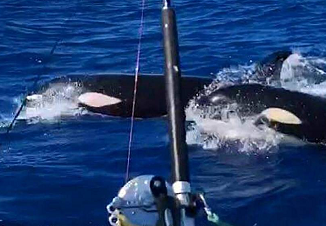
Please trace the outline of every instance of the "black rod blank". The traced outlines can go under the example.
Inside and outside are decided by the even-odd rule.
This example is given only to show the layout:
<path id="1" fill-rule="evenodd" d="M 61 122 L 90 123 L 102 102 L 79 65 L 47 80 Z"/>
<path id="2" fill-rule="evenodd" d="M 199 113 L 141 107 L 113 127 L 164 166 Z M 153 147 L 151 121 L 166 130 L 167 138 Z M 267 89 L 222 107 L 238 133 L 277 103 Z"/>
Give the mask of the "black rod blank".
<path id="1" fill-rule="evenodd" d="M 170 6 L 170 1 L 165 1 L 162 11 L 162 18 L 163 38 L 164 44 L 165 66 L 166 93 L 169 123 L 169 130 L 171 150 L 172 160 L 172 174 L 174 182 L 177 181 L 189 181 L 189 173 L 188 154 L 186 142 L 185 119 L 184 107 L 181 101 L 181 73 L 179 57 L 177 28 L 176 23 L 176 16 L 174 11 Z"/>

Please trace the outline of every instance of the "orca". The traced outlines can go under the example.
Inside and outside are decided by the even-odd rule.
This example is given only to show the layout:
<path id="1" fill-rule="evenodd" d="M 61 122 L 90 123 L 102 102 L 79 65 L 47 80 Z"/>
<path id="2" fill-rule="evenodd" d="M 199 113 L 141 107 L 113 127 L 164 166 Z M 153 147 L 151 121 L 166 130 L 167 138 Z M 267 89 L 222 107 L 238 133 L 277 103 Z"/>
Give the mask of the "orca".
<path id="1" fill-rule="evenodd" d="M 95 75 L 72 75 L 55 79 L 43 86 L 35 93 L 26 97 L 27 102 L 26 106 L 31 108 L 45 100 L 59 93 L 48 88 L 57 84 L 64 86 L 70 84 L 75 84 L 78 88 L 78 95 L 73 97 L 79 106 L 83 107 L 91 112 L 114 116 L 125 117 L 130 117 L 132 113 L 132 108 L 134 89 L 134 76 L 131 74 L 99 74 Z M 145 74 L 139 76 L 135 109 L 135 117 L 141 118 L 158 117 L 163 116 L 167 114 L 166 108 L 165 91 L 165 78 L 161 75 Z M 289 51 L 279 51 L 270 55 L 257 64 L 254 76 L 263 82 L 271 78 L 276 79 L 279 75 L 283 62 L 292 53 Z M 184 107 L 186 107 L 189 100 L 211 83 L 214 79 L 210 78 L 189 76 L 182 76 L 181 81 L 181 100 Z M 246 81 L 239 81 L 240 84 Z"/>
<path id="2" fill-rule="evenodd" d="M 326 99 L 324 98 L 294 91 L 258 84 L 239 84 L 241 85 L 226 86 L 218 89 L 207 95 L 203 95 L 197 98 L 196 102 L 200 108 L 213 107 L 223 108 L 229 106 L 237 106 L 229 110 L 237 113 L 241 118 L 250 117 L 256 117 L 255 125 L 266 124 L 271 128 L 284 134 L 293 136 L 307 142 L 318 143 L 326 143 Z M 218 113 L 212 118 L 219 119 Z"/>
<path id="3" fill-rule="evenodd" d="M 73 84 L 78 88 L 76 100 L 78 104 L 91 112 L 114 116 L 125 117 L 130 117 L 132 113 L 132 109 L 134 90 L 134 76 L 130 74 L 99 74 L 97 75 L 86 75 L 82 76 L 78 75 L 70 76 L 54 79 L 40 89 L 37 93 L 27 96 L 27 107 L 31 107 L 35 106 L 35 102 L 39 102 L 43 100 L 45 96 L 58 95 L 53 93 L 49 93 L 50 87 L 62 84 L 62 85 Z M 138 77 L 137 95 L 134 116 L 138 118 L 160 117 L 166 115 L 167 111 L 165 93 L 165 78 L 161 75 L 148 75 L 145 74 Z M 181 78 L 181 101 L 185 108 L 190 99 L 197 93 L 213 81 L 209 78 L 185 76 Z"/>

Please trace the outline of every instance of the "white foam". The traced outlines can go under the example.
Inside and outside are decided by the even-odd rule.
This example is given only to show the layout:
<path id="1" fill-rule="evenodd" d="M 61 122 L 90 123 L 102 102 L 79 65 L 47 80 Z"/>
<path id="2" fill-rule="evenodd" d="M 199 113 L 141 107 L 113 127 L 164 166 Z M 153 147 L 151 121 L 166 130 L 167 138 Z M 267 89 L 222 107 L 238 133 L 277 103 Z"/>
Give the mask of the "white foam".
<path id="1" fill-rule="evenodd" d="M 282 87 L 290 90 L 298 91 L 314 95 L 322 96 L 326 96 L 326 72 L 322 69 L 326 69 L 326 60 L 322 58 L 312 57 L 304 57 L 298 53 L 293 53 L 289 58 L 284 61 L 281 72 L 280 78 L 280 82 Z"/>
<path id="2" fill-rule="evenodd" d="M 35 123 L 41 121 L 46 121 L 51 122 L 56 121 L 63 116 L 74 116 L 86 113 L 83 109 L 78 107 L 78 96 L 81 94 L 82 90 L 78 83 L 58 83 L 51 86 L 41 93 L 30 95 L 27 99 L 28 101 L 26 105 L 19 118 L 25 120 L 29 123 Z"/>
<path id="3" fill-rule="evenodd" d="M 186 110 L 187 121 L 188 120 L 194 121 L 187 132 L 187 143 L 192 145 L 196 144 L 201 146 L 205 149 L 216 149 L 225 148 L 231 145 L 236 145 L 236 149 L 240 152 L 244 152 L 248 153 L 253 152 L 261 152 L 270 151 L 273 149 L 277 148 L 278 144 L 282 141 L 283 135 L 274 131 L 266 126 L 257 127 L 254 123 L 256 118 L 242 118 L 232 111 L 232 114 L 228 114 L 230 107 L 229 106 L 221 110 L 221 117 L 219 120 L 211 118 L 213 114 L 209 114 L 210 110 L 204 109 L 198 109 L 195 105 L 190 105 Z M 231 107 L 233 110 L 234 106 Z"/>
<path id="4" fill-rule="evenodd" d="M 257 126 L 255 125 L 256 117 L 241 117 L 236 114 L 229 114 L 221 113 L 222 116 L 220 120 L 205 117 L 208 115 L 197 115 L 198 110 L 188 107 L 186 111 L 187 119 L 193 121 L 187 133 L 187 143 L 191 145 L 199 145 L 206 149 L 221 149 L 219 148 L 227 149 L 231 146 L 239 152 L 254 153 L 270 152 L 278 149 L 279 144 L 282 144 L 294 146 L 302 145 L 305 144 L 296 138 L 279 133 L 272 129 L 264 125 Z M 228 115 L 226 117 L 222 115 Z"/>
<path id="5" fill-rule="evenodd" d="M 291 80 L 293 80 L 296 76 L 296 74 L 301 73 L 297 71 L 303 68 L 300 67 L 304 67 L 305 63 L 303 57 L 297 53 L 293 53 L 295 54 L 291 54 L 283 63 L 281 70 L 280 78 L 281 82 L 285 82 Z"/>

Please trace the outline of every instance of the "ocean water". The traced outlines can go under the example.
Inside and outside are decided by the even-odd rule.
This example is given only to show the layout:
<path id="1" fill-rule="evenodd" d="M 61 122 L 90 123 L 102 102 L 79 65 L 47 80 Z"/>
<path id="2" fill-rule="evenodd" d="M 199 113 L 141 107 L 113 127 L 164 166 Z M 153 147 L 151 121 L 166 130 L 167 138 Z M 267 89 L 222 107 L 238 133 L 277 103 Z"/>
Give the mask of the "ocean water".
<path id="1" fill-rule="evenodd" d="M 96 115 L 72 115 L 66 118 L 33 121 L 19 120 L 9 136 L 0 135 L 0 225 L 107 225 L 106 206 L 117 193 L 124 182 L 130 120 Z M 90 74 L 116 72 L 133 73 L 135 67 L 141 1 L 65 0 L 48 1 L 26 0 L 2 0 L 0 7 L 0 133 L 4 132 L 25 94 L 32 91 L 34 81 L 46 82 L 53 78 L 73 73 Z M 207 201 L 223 220 L 237 226 L 300 225 L 326 225 L 326 148 L 321 145 L 292 146 L 278 142 L 258 145 L 245 137 L 236 143 L 217 140 L 206 143 L 188 131 L 191 177 L 194 188 L 203 188 L 207 194 Z M 291 49 L 297 52 L 310 62 L 317 62 L 325 66 L 326 52 L 326 2 L 322 0 L 273 0 L 255 1 L 251 0 L 201 1 L 180 0 L 174 2 L 178 19 L 180 50 L 183 74 L 214 78 L 232 76 L 241 77 L 243 70 L 276 50 Z M 170 161 L 166 120 L 162 118 L 135 120 L 134 137 L 131 156 L 131 177 L 143 174 L 157 174 L 169 179 Z M 163 58 L 160 11 L 161 1 L 146 1 L 144 32 L 141 51 L 141 73 L 163 73 Z M 303 84 L 291 84 L 291 88 L 319 95 L 325 95 L 325 85 Z M 201 214 L 198 219 L 198 225 L 210 225 Z"/>

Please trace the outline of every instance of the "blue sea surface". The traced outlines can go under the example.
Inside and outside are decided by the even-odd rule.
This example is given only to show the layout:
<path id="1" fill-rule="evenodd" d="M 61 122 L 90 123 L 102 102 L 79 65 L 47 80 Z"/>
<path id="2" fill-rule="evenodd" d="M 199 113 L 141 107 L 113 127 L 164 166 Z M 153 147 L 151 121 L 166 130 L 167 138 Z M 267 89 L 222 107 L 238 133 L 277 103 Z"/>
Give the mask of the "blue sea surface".
<path id="1" fill-rule="evenodd" d="M 8 136 L 1 135 L 0 158 L 0 225 L 43 225 L 108 225 L 106 207 L 124 183 L 130 124 L 130 119 L 95 116 L 79 116 L 52 122 L 27 123 L 22 120 L 18 122 Z M 43 1 L 33 0 L 1 0 L 0 5 L 0 125 L 6 126 L 16 111 L 23 97 L 33 86 L 35 80 L 45 81 L 71 73 L 91 74 L 113 72 L 134 73 L 135 67 L 141 10 L 141 1 L 122 0 L 54 0 Z M 326 225 L 326 148 L 322 146 L 309 146 L 293 147 L 278 145 L 272 151 L 258 152 L 242 152 L 222 149 L 208 150 L 199 145 L 189 145 L 192 184 L 194 188 L 203 188 L 207 193 L 208 202 L 223 220 L 237 226 L 270 226 L 274 225 L 317 226 Z M 247 0 L 212 0 L 204 1 L 176 0 L 174 4 L 177 12 L 181 61 L 183 74 L 212 77 L 224 69 L 251 64 L 278 50 L 292 49 L 309 56 L 326 58 L 326 0 L 265 0 L 261 1 Z M 143 174 L 154 174 L 170 178 L 170 154 L 168 148 L 167 124 L 165 118 L 135 120 L 134 137 L 131 155 L 131 177 Z M 161 1 L 146 1 L 144 32 L 142 43 L 140 64 L 142 73 L 163 73 L 163 58 L 161 24 Z M 210 225 L 201 214 L 197 225 Z"/>

